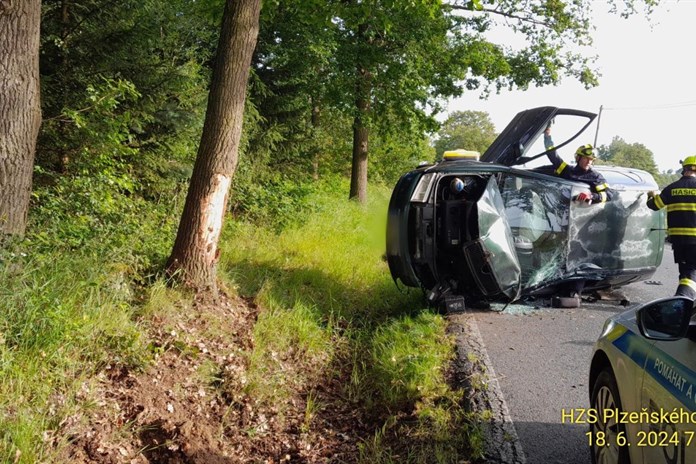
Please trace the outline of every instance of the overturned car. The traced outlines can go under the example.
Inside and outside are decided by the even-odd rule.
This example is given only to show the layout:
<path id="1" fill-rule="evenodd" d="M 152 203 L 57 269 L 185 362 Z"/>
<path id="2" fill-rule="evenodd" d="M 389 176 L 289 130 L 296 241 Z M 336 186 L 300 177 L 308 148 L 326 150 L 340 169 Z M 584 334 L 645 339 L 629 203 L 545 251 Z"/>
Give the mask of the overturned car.
<path id="1" fill-rule="evenodd" d="M 573 201 L 579 193 L 589 190 L 587 184 L 557 177 L 546 155 L 542 134 L 550 124 L 554 123 L 554 134 L 561 136 L 555 148 L 567 159 L 576 146 L 568 146 L 595 120 L 595 113 L 549 106 L 520 111 L 478 160 L 463 156 L 420 167 L 403 175 L 394 188 L 389 206 L 387 228 L 387 259 L 392 277 L 408 286 L 423 288 L 430 303 L 443 304 L 454 310 L 490 301 L 512 302 L 525 297 L 546 296 L 569 297 L 575 288 L 583 288 L 585 292 L 619 287 L 652 276 L 662 259 L 665 238 L 664 213 L 651 211 L 646 206 L 646 192 L 659 188 L 650 174 L 638 169 L 595 165 L 614 192 L 612 201 L 595 205 Z"/>

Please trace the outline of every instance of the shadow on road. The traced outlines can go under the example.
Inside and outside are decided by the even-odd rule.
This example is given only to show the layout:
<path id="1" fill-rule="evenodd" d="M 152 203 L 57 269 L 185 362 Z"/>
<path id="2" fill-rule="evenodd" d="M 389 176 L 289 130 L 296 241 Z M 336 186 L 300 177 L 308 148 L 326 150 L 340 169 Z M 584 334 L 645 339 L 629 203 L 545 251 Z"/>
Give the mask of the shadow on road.
<path id="1" fill-rule="evenodd" d="M 484 461 L 488 464 L 589 464 L 591 460 L 590 450 L 587 436 L 588 426 L 554 423 L 528 422 L 515 422 L 514 426 L 518 435 L 524 446 L 524 456 L 512 459 L 510 457 L 499 452 L 500 447 L 489 449 L 489 454 Z M 502 428 L 505 424 L 493 422 L 490 426 L 493 430 Z"/>
<path id="2" fill-rule="evenodd" d="M 516 422 L 515 427 L 520 438 L 525 445 L 524 450 L 527 460 L 527 464 L 589 464 L 591 459 L 588 437 L 584 434 L 589 431 L 588 426 L 580 425 L 553 423 L 525 422 Z"/>

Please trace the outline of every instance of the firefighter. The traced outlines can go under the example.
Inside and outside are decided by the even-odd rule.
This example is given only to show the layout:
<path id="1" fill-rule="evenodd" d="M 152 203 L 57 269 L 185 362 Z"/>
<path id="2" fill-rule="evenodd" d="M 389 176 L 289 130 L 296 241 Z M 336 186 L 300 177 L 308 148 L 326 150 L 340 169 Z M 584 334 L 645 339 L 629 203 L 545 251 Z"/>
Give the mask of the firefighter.
<path id="1" fill-rule="evenodd" d="M 682 163 L 682 177 L 664 188 L 660 193 L 648 192 L 647 206 L 654 211 L 667 207 L 667 220 L 668 234 L 672 247 L 675 261 L 678 265 L 679 271 L 679 283 L 675 295 L 696 299 L 696 156 L 688 156 Z"/>
<path id="2" fill-rule="evenodd" d="M 570 166 L 561 159 L 553 145 L 553 141 L 551 137 L 551 124 L 544 131 L 544 144 L 547 151 L 546 153 L 554 168 L 554 173 L 563 178 L 588 184 L 591 192 L 581 192 L 572 200 L 589 204 L 605 203 L 613 198 L 613 194 L 602 174 L 592 169 L 592 164 L 596 158 L 593 146 L 589 144 L 580 146 L 575 153 L 576 165 Z M 567 293 L 571 299 L 575 299 L 575 304 L 579 307 L 581 295 L 586 283 L 584 279 L 579 279 L 568 284 L 562 293 Z"/>
<path id="3" fill-rule="evenodd" d="M 544 144 L 547 150 L 547 156 L 553 165 L 555 174 L 566 179 L 582 182 L 589 185 L 591 192 L 582 192 L 574 198 L 575 201 L 584 202 L 592 204 L 603 203 L 612 199 L 613 193 L 603 176 L 598 172 L 592 169 L 592 164 L 596 158 L 593 146 L 589 144 L 583 145 L 578 148 L 575 153 L 576 164 L 571 166 L 564 162 L 557 153 L 553 145 L 550 133 L 550 126 L 546 128 L 544 135 Z"/>

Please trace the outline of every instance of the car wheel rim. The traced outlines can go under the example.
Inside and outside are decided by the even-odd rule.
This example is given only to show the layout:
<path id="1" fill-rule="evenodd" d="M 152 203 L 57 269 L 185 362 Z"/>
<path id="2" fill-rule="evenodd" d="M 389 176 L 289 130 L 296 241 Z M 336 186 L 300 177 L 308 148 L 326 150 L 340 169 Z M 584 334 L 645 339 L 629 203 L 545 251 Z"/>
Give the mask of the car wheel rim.
<path id="1" fill-rule="evenodd" d="M 593 439 L 593 452 L 596 464 L 614 464 L 618 463 L 619 455 L 619 448 L 617 444 L 617 437 L 619 430 L 619 425 L 614 418 L 606 422 L 603 411 L 617 409 L 616 402 L 610 389 L 606 386 L 602 386 L 598 392 L 593 406 L 599 417 L 597 421 L 592 427 Z M 606 446 L 597 446 L 598 432 L 603 432 Z"/>

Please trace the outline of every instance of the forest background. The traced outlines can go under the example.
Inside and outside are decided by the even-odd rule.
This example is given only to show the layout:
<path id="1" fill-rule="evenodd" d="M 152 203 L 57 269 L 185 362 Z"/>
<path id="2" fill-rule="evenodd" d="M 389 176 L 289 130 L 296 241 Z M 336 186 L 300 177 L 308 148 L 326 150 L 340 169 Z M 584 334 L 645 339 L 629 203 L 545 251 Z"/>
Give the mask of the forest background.
<path id="1" fill-rule="evenodd" d="M 18 215 L 6 214 L 0 260 L 4 284 L 0 306 L 0 451 L 3 462 L 73 461 L 129 462 L 209 462 L 211 448 L 224 463 L 248 459 L 316 462 L 340 455 L 343 461 L 386 462 L 451 462 L 482 457 L 478 418 L 463 406 L 464 389 L 447 375 L 453 351 L 442 317 L 425 308 L 419 294 L 402 294 L 394 288 L 383 260 L 383 224 L 389 192 L 399 176 L 422 161 L 435 161 L 447 148 L 485 150 L 497 133 L 485 112 L 458 112 L 437 123 L 449 99 L 474 88 L 501 89 L 552 85 L 565 76 L 591 87 L 599 84 L 591 58 L 573 52 L 572 45 L 591 40 L 591 2 L 457 2 L 382 0 L 358 1 L 266 1 L 257 19 L 258 39 L 251 61 L 241 141 L 227 206 L 218 277 L 227 302 L 190 293 L 165 271 L 175 237 L 201 137 L 226 1 L 218 0 L 35 0 L 0 3 L 0 32 L 23 16 L 41 18 L 36 57 L 1 33 L 0 64 L 9 70 L 15 59 L 37 60 L 38 75 L 18 77 L 40 84 L 39 111 L 9 97 L 12 79 L 0 79 L 2 206 L 15 205 L 18 194 L 7 187 L 21 179 L 30 199 Z M 127 410 L 144 399 L 123 395 L 118 412 L 102 408 L 104 400 L 124 392 L 125 379 L 142 382 L 173 355 L 196 364 L 195 387 L 215 398 L 216 438 L 203 442 L 208 450 L 191 448 L 200 440 L 166 415 L 180 407 L 164 402 L 161 418 L 145 417 L 147 409 Z M 599 151 L 604 162 L 646 169 L 664 186 L 676 173 L 658 173 L 649 148 L 617 138 Z M 528 47 L 514 50 L 488 41 L 484 32 L 497 20 L 526 37 Z M 607 4 L 622 15 L 649 14 L 658 2 L 630 0 Z M 31 128 L 31 116 L 23 136 L 30 144 L 15 144 L 13 120 L 36 114 L 40 124 Z M 195 320 L 215 319 L 222 327 L 189 340 Z M 228 332 L 236 335 L 211 358 L 210 338 L 223 340 Z M 21 154 L 30 152 L 29 171 L 11 171 Z M 161 392 L 171 398 L 183 381 L 178 378 Z M 339 414 L 332 426 L 319 418 Z"/>

